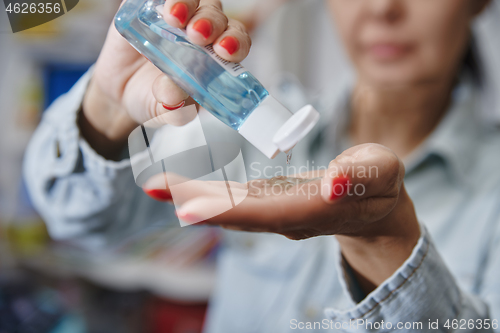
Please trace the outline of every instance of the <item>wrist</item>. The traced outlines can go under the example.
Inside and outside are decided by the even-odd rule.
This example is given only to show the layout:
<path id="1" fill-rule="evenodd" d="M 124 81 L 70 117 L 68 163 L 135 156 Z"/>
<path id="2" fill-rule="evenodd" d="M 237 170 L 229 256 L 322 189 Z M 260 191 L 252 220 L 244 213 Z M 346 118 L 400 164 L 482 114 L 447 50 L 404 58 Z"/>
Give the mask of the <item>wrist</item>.
<path id="1" fill-rule="evenodd" d="M 122 107 L 107 97 L 105 93 L 100 89 L 99 85 L 92 80 L 89 84 L 89 86 L 83 100 L 82 107 L 82 114 L 92 128 L 111 142 L 125 142 L 132 131 L 137 127 L 137 123 L 131 119 Z"/>
<path id="2" fill-rule="evenodd" d="M 374 289 L 393 274 L 410 256 L 420 237 L 420 228 L 412 202 L 402 185 L 398 202 L 392 212 L 380 221 L 374 222 L 355 234 L 335 236 L 339 242 L 344 257 L 353 270 L 363 290 L 368 293 Z"/>
<path id="3" fill-rule="evenodd" d="M 91 81 L 83 100 L 82 109 L 78 117 L 78 124 L 81 135 L 97 153 L 106 158 L 112 160 L 118 160 L 127 142 L 129 134 L 137 125 L 126 113 L 120 110 L 119 106 L 114 103 L 104 95 L 96 84 Z"/>

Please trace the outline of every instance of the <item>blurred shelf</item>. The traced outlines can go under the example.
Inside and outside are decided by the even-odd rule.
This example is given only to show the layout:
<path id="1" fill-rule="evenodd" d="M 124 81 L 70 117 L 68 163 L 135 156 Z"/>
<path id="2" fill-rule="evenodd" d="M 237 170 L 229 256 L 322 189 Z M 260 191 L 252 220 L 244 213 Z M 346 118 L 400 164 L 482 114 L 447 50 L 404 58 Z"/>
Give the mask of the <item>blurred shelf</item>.
<path id="1" fill-rule="evenodd" d="M 52 276 L 64 278 L 82 278 L 108 288 L 123 291 L 135 291 L 146 290 L 158 296 L 172 300 L 190 303 L 205 303 L 209 298 L 215 283 L 215 256 L 221 237 L 220 232 L 214 228 L 159 228 L 151 227 L 122 239 L 113 246 L 101 249 L 95 249 L 89 252 L 75 247 L 66 243 L 51 243 L 26 252 L 18 251 L 16 259 L 21 266 Z"/>
<path id="2" fill-rule="evenodd" d="M 51 276 L 67 278 L 75 277 L 82 278 L 103 286 L 122 291 L 129 291 L 146 290 L 158 296 L 182 302 L 199 303 L 207 301 L 213 289 L 215 282 L 215 264 L 202 262 L 183 267 L 170 267 L 150 261 L 137 260 L 117 257 L 113 258 L 109 257 L 104 258 L 96 257 L 77 257 L 72 254 L 56 251 L 47 251 L 42 254 L 21 259 L 20 264 L 25 267 L 39 271 Z"/>

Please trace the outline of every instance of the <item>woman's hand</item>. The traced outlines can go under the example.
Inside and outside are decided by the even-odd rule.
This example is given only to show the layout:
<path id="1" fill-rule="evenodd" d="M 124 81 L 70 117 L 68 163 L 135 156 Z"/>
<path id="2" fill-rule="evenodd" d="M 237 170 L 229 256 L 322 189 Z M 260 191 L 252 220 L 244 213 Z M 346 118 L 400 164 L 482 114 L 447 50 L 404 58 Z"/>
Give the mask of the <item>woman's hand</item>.
<path id="1" fill-rule="evenodd" d="M 306 178 L 321 177 L 317 179 L 291 187 L 274 188 L 260 180 L 252 181 L 247 184 L 229 183 L 233 198 L 237 205 L 221 214 L 216 215 L 227 207 L 227 184 L 223 182 L 212 182 L 192 181 L 183 190 L 173 192 L 175 203 L 180 207 L 177 212 L 179 217 L 189 223 L 204 221 L 204 224 L 217 225 L 230 229 L 248 231 L 277 233 L 296 240 L 323 235 L 336 235 L 341 245 L 343 254 L 358 277 L 359 282 L 367 292 L 373 289 L 391 275 L 408 258 L 420 235 L 420 230 L 411 200 L 404 189 L 403 180 L 405 172 L 403 164 L 391 150 L 380 145 L 372 144 L 365 144 L 348 149 L 331 162 L 328 169 L 319 174 L 300 175 Z M 150 179 L 145 185 L 146 189 L 165 189 L 165 177 L 161 174 Z M 176 179 L 174 175 L 168 175 L 169 182 Z"/>
<path id="2" fill-rule="evenodd" d="M 163 114 L 162 121 L 175 125 L 181 125 L 190 121 L 197 115 L 193 112 L 183 112 L 178 108 L 195 102 L 171 80 L 136 51 L 118 32 L 112 24 L 109 30 L 106 41 L 95 67 L 95 71 L 83 103 L 83 116 L 80 122 L 80 127 L 84 136 L 94 148 L 105 155 L 114 152 L 117 146 L 121 147 L 130 133 L 139 124 Z M 235 62 L 243 60 L 249 53 L 251 41 L 242 24 L 226 17 L 222 11 L 222 6 L 219 0 L 167 0 L 164 7 L 164 18 L 167 23 L 177 28 L 186 28 L 188 36 L 193 43 L 204 46 L 213 43 L 215 52 L 224 59 Z"/>

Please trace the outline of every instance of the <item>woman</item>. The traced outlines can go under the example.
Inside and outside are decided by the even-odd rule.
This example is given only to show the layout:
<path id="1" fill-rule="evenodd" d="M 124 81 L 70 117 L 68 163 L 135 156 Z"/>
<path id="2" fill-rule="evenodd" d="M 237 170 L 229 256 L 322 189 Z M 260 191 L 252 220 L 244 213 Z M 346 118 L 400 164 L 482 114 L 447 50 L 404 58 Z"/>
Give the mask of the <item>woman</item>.
<path id="1" fill-rule="evenodd" d="M 476 119 L 478 85 L 464 64 L 470 45 L 470 29 L 473 19 L 488 5 L 488 0 L 413 1 L 409 0 L 326 0 L 357 74 L 356 81 L 329 119 L 326 112 L 321 130 L 310 138 L 310 145 L 298 147 L 299 155 L 330 162 L 321 179 L 304 184 L 294 195 L 250 196 L 234 208 L 204 222 L 228 228 L 269 234 L 230 232 L 219 259 L 219 282 L 212 300 L 206 327 L 206 332 L 284 332 L 296 329 L 352 331 L 385 330 L 422 331 L 462 329 L 499 331 L 500 304 L 498 226 L 500 215 L 498 209 L 500 176 L 497 167 L 500 134 L 486 130 Z M 119 160 L 128 136 L 138 124 L 162 114 L 168 123 L 183 124 L 193 117 L 178 107 L 195 102 L 137 53 L 112 28 L 93 73 L 86 75 L 75 88 L 48 111 L 27 152 L 25 175 L 34 200 L 54 237 L 97 240 L 123 228 L 162 220 L 174 210 L 165 203 L 154 202 L 135 189 L 128 160 Z M 242 61 L 250 50 L 250 40 L 239 23 L 226 19 L 217 0 L 166 0 L 164 19 L 173 26 L 186 27 L 190 39 L 200 45 L 214 43 L 215 52 L 229 61 Z M 218 192 L 215 184 L 189 195 L 176 214 L 186 222 L 204 219 L 219 202 L 216 196 L 203 195 Z M 158 200 L 169 200 L 169 190 L 159 190 L 162 177 L 147 181 L 145 191 Z M 341 174 L 342 170 L 365 170 L 376 169 L 374 174 L 353 173 Z M 356 185 L 365 190 L 351 194 Z M 255 160 L 249 152 L 246 162 Z M 270 233 L 285 235 L 293 241 Z"/>

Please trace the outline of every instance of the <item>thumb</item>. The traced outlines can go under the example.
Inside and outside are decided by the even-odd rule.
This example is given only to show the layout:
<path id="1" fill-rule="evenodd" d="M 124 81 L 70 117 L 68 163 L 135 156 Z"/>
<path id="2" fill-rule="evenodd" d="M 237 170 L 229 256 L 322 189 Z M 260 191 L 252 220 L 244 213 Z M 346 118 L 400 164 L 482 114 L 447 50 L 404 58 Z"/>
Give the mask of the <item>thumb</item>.
<path id="1" fill-rule="evenodd" d="M 135 121 L 149 127 L 157 127 L 165 124 L 169 124 L 179 126 L 186 124 L 196 117 L 197 111 L 193 101 L 191 99 L 191 108 L 183 108 L 190 103 L 182 103 L 189 96 L 157 68 L 153 64 L 146 62 L 141 66 L 125 85 L 123 96 L 123 103 L 127 108 L 129 113 Z"/>
<path id="2" fill-rule="evenodd" d="M 329 164 L 329 166 L 322 180 L 322 196 L 325 202 L 330 204 L 340 199 L 345 200 L 356 200 L 374 197 L 397 197 L 404 178 L 405 171 L 403 162 L 389 149 L 379 144 L 363 144 L 351 148 L 345 151 Z"/>
<path id="3" fill-rule="evenodd" d="M 189 97 L 187 93 L 176 85 L 167 75 L 161 74 L 154 80 L 152 88 L 153 95 L 158 103 L 163 105 L 166 110 L 174 110 L 179 108 Z"/>
<path id="4" fill-rule="evenodd" d="M 183 90 L 176 85 L 168 76 L 161 74 L 154 80 L 152 88 L 152 93 L 156 103 L 153 107 L 158 110 L 149 113 L 160 115 L 151 120 L 159 125 L 168 124 L 176 126 L 182 126 L 194 120 L 197 114 L 197 105 L 193 99 Z"/>

